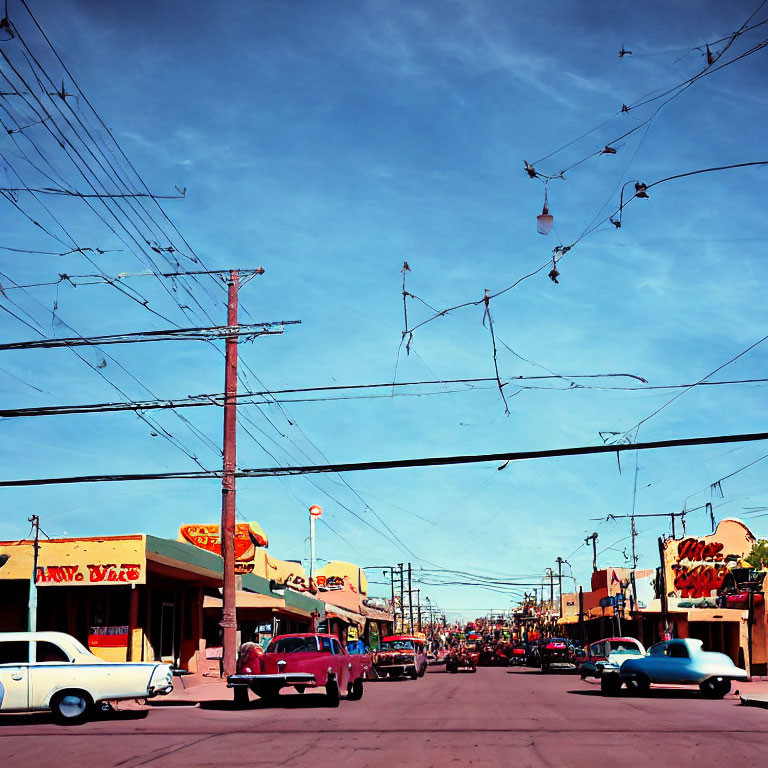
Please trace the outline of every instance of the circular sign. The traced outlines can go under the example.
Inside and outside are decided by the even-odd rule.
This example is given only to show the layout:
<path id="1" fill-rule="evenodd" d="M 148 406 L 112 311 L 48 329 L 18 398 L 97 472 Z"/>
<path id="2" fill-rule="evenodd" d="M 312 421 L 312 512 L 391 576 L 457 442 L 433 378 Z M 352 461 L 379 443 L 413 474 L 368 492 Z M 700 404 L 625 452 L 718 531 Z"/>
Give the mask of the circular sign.
<path id="1" fill-rule="evenodd" d="M 323 513 L 322 507 L 316 505 L 312 505 L 309 509 L 310 516 L 317 518 L 321 517 Z"/>

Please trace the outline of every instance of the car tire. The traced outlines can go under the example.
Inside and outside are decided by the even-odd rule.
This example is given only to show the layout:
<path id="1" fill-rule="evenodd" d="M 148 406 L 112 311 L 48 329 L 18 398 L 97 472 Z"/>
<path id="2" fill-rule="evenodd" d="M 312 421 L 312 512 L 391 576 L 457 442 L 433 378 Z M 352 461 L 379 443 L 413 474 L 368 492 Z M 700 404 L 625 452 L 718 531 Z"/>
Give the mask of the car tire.
<path id="1" fill-rule="evenodd" d="M 418 673 L 418 677 L 423 677 L 426 673 L 427 669 L 427 665 L 424 665 Z"/>
<path id="2" fill-rule="evenodd" d="M 415 667 L 413 668 L 415 669 L 408 671 L 408 675 L 411 680 L 416 680 L 419 676 L 417 671 Z"/>
<path id="3" fill-rule="evenodd" d="M 235 709 L 243 709 L 247 707 L 250 701 L 249 697 L 248 688 L 245 686 L 236 686 L 233 688 L 234 702 Z"/>
<path id="4" fill-rule="evenodd" d="M 642 696 L 647 695 L 650 687 L 650 682 L 649 678 L 641 674 L 627 679 L 625 682 L 626 688 L 630 695 L 637 696 Z"/>
<path id="5" fill-rule="evenodd" d="M 622 682 L 617 674 L 612 674 L 610 675 L 603 675 L 600 679 L 600 683 L 601 693 L 605 696 L 616 696 L 620 693 Z"/>
<path id="6" fill-rule="evenodd" d="M 295 689 L 299 694 L 304 694 L 306 689 L 306 685 L 297 685 L 296 684 Z"/>
<path id="7" fill-rule="evenodd" d="M 93 702 L 89 694 L 82 690 L 72 689 L 58 692 L 52 699 L 50 704 L 54 719 L 58 723 L 64 725 L 74 725 L 81 724 L 87 721 L 92 711 Z"/>
<path id="8" fill-rule="evenodd" d="M 542 673 L 548 673 L 549 671 L 549 665 L 545 663 L 542 663 L 541 665 L 541 669 Z"/>
<path id="9" fill-rule="evenodd" d="M 348 686 L 347 699 L 351 701 L 357 701 L 362 699 L 364 690 L 363 678 L 359 678 Z"/>
<path id="10" fill-rule="evenodd" d="M 703 681 L 699 686 L 701 692 L 706 698 L 713 699 L 720 699 L 730 692 L 732 682 L 728 679 L 713 677 Z"/>
<path id="11" fill-rule="evenodd" d="M 340 702 L 340 692 L 338 682 L 334 679 L 329 679 L 326 684 L 326 706 L 333 708 L 338 707 Z"/>
<path id="12" fill-rule="evenodd" d="M 267 704 L 274 704 L 279 696 L 279 687 L 271 685 L 263 685 L 257 690 L 257 695 Z"/>

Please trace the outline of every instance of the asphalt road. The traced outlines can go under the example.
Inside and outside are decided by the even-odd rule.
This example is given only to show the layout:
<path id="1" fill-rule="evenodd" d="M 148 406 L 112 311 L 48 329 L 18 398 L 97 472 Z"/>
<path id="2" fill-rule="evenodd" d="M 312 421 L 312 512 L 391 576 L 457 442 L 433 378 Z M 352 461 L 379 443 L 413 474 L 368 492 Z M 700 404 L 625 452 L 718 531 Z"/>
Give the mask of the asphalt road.
<path id="1" fill-rule="evenodd" d="M 504 767 L 573 766 L 676 766 L 764 765 L 768 751 L 768 710 L 743 707 L 733 695 L 721 701 L 705 700 L 694 690 L 653 690 L 646 698 L 604 698 L 597 687 L 571 674 L 543 674 L 535 670 L 493 668 L 452 675 L 433 667 L 424 679 L 370 682 L 361 702 L 342 701 L 338 710 L 325 708 L 322 694 L 282 695 L 278 705 L 267 708 L 254 699 L 247 710 L 234 710 L 230 701 L 212 701 L 196 707 L 160 706 L 119 712 L 78 727 L 58 727 L 45 715 L 0 715 L 0 757 L 7 766 L 135 767 L 140 766 L 272 766 L 327 768 L 466 766 Z"/>

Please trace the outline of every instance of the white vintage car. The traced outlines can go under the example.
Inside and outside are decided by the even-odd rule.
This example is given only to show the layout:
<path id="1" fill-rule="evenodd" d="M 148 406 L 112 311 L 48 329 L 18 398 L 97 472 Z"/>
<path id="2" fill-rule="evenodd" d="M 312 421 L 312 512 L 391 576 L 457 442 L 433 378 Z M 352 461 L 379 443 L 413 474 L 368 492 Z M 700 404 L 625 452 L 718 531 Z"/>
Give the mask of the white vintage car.
<path id="1" fill-rule="evenodd" d="M 86 721 L 94 706 L 100 702 L 112 700 L 145 698 L 170 693 L 172 689 L 173 673 L 170 665 L 152 662 L 107 662 L 97 657 L 72 636 L 57 632 L 15 632 L 0 634 L 0 712 L 17 712 L 51 710 L 57 722 L 74 724 Z"/>

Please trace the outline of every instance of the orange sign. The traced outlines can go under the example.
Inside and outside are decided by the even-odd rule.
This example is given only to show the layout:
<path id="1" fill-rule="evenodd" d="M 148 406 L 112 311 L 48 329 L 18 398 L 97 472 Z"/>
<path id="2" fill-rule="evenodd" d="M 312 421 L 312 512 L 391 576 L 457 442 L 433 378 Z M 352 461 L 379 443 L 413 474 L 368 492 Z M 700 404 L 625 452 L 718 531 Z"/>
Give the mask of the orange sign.
<path id="1" fill-rule="evenodd" d="M 236 569 L 240 572 L 249 572 L 252 568 L 243 567 L 254 557 L 256 547 L 268 547 L 268 540 L 266 535 L 257 523 L 240 523 L 235 526 L 235 553 Z M 200 548 L 221 555 L 220 525 L 215 524 L 192 524 L 180 526 L 180 538 Z"/>

